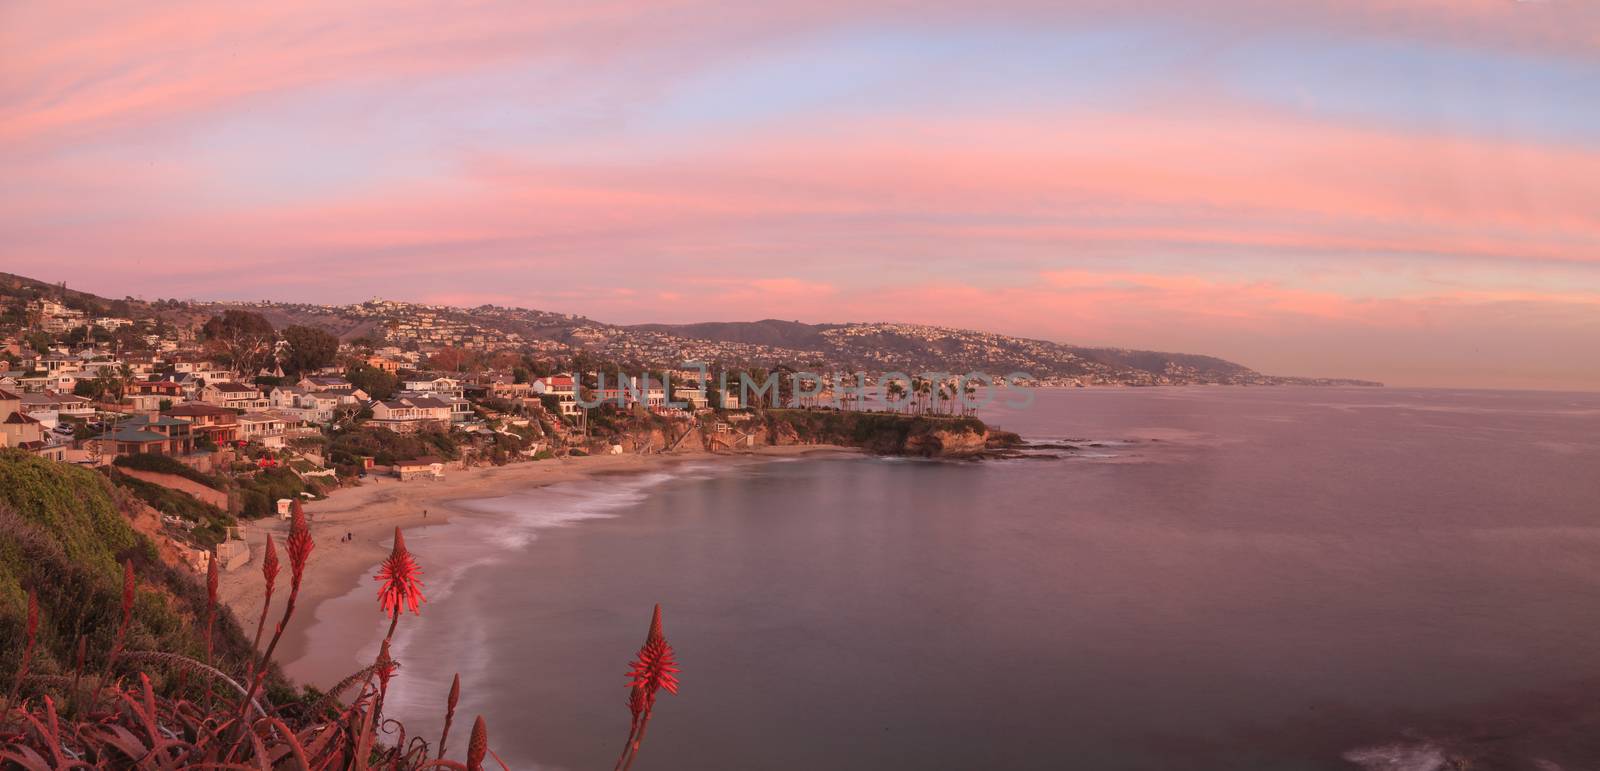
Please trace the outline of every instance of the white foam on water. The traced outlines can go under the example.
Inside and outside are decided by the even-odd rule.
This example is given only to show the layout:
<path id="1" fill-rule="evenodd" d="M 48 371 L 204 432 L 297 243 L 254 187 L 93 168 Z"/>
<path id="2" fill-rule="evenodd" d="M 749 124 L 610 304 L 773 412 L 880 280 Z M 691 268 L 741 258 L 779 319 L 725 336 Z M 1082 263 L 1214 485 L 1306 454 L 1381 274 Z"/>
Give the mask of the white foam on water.
<path id="1" fill-rule="evenodd" d="M 1448 768 L 1448 761 L 1442 749 L 1431 744 L 1394 744 L 1363 748 L 1347 751 L 1341 756 L 1346 760 L 1356 764 L 1369 771 L 1443 771 Z"/>
<path id="2" fill-rule="evenodd" d="M 679 471 L 710 471 L 718 467 L 703 464 L 697 469 L 682 467 L 674 471 L 622 476 L 609 476 L 559 484 L 488 498 L 458 501 L 455 507 L 471 513 L 450 523 L 447 531 L 436 531 L 440 540 L 430 544 L 432 533 L 415 538 L 414 551 L 434 547 L 434 559 L 424 566 L 426 590 L 429 604 L 445 601 L 466 574 L 475 568 L 510 560 L 537 540 L 539 530 L 573 525 L 584 521 L 616 517 L 620 511 L 645 499 L 653 488 L 670 481 L 689 478 L 711 479 L 711 474 L 685 475 Z M 401 662 L 403 673 L 391 683 L 388 699 L 396 714 L 423 715 L 438 707 L 450 686 L 441 669 L 436 677 L 427 677 L 419 668 L 404 672 L 408 649 L 422 637 L 409 633 L 397 635 L 392 647 L 394 658 Z M 490 678 L 489 662 L 471 655 L 459 655 L 452 660 L 453 670 L 461 675 L 464 690 Z M 453 649 L 463 653 L 483 650 L 486 643 L 484 630 L 471 623 L 452 628 L 459 643 Z M 358 660 L 375 659 L 381 640 L 374 639 L 364 645 Z M 427 614 L 419 619 L 408 616 L 401 625 L 427 624 Z"/>

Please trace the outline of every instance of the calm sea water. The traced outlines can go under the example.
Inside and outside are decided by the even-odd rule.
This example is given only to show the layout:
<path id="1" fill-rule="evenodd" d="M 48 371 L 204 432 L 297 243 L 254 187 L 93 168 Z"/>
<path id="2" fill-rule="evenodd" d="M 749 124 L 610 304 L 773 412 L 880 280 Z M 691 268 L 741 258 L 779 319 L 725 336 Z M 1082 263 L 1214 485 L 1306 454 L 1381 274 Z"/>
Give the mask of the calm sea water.
<path id="1" fill-rule="evenodd" d="M 986 418 L 1037 440 L 1080 440 L 1072 458 L 966 463 L 860 458 L 685 465 L 666 473 L 555 486 L 472 503 L 479 514 L 407 536 L 432 580 L 425 616 L 404 622 L 392 702 L 414 725 L 433 733 L 452 672 L 462 673 L 464 712 L 486 714 L 495 747 L 514 768 L 606 769 L 627 733 L 624 668 L 643 637 L 651 604 L 660 601 L 684 671 L 681 696 L 664 696 L 636 769 L 1273 769 L 1434 768 L 1451 748 L 1491 748 L 1505 768 L 1600 768 L 1600 583 L 1600 395 L 1376 389 L 1086 389 L 1042 392 L 1030 411 L 989 411 Z M 324 611 L 371 613 L 370 581 Z"/>

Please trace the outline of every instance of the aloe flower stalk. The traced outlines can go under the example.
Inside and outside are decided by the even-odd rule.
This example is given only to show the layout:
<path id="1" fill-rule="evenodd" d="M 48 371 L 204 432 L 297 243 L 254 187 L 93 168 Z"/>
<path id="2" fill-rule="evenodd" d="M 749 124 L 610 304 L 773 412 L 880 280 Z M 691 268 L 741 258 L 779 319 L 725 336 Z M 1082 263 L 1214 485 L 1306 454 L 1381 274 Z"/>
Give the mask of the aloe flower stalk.
<path id="1" fill-rule="evenodd" d="M 636 757 L 650 721 L 658 692 L 663 689 L 672 694 L 677 694 L 679 669 L 676 664 L 674 651 L 664 636 L 660 605 L 656 604 L 645 643 L 641 647 L 627 674 L 631 689 L 629 705 L 633 718 L 628 741 L 618 763 L 619 771 L 628 771 Z"/>
<path id="2" fill-rule="evenodd" d="M 291 592 L 298 590 L 307 563 L 314 546 L 301 502 L 296 499 L 292 504 L 292 517 L 290 534 L 288 538 L 288 546 L 291 568 Z"/>
<path id="3" fill-rule="evenodd" d="M 467 764 L 468 771 L 483 771 L 483 760 L 487 752 L 487 730 L 484 718 L 480 715 L 476 719 L 470 734 L 467 756 Z"/>
<path id="4" fill-rule="evenodd" d="M 213 558 L 208 560 L 207 579 L 207 603 L 204 636 L 206 659 L 208 665 L 212 664 L 213 646 L 213 634 L 218 597 L 219 578 L 217 560 Z"/>
<path id="5" fill-rule="evenodd" d="M 380 647 L 380 651 L 375 664 L 375 673 L 379 682 L 378 694 L 373 706 L 373 719 L 375 724 L 381 725 L 381 715 L 389 682 L 396 673 L 400 665 L 390 654 L 390 641 L 385 638 Z"/>
<path id="6" fill-rule="evenodd" d="M 241 701 L 238 716 L 241 728 L 245 722 L 243 718 L 245 710 L 261 687 L 266 676 L 271 658 L 294 612 L 305 568 L 314 545 L 302 504 L 296 499 L 291 506 L 292 517 L 289 535 L 287 541 L 291 572 L 291 587 L 282 616 L 276 626 L 274 634 L 265 651 L 261 653 L 245 698 Z M 272 575 L 276 576 L 276 563 L 274 559 Z"/>
<path id="7" fill-rule="evenodd" d="M 666 641 L 662 629 L 660 604 L 655 607 L 646 641 L 639 651 L 629 671 L 630 686 L 641 688 L 644 692 L 647 710 L 653 705 L 658 691 L 664 689 L 673 694 L 677 693 L 678 682 L 676 674 L 680 671 L 676 665 L 672 646 Z"/>
<path id="8" fill-rule="evenodd" d="M 262 563 L 262 572 L 264 580 L 264 597 L 261 611 L 251 649 L 252 654 L 260 650 L 260 643 L 275 587 L 275 582 L 280 569 L 276 548 L 272 537 L 269 533 L 266 540 L 264 557 Z M 252 656 L 249 669 L 253 676 L 257 660 Z"/>
<path id="9" fill-rule="evenodd" d="M 90 698 L 90 709 L 94 707 L 110 676 L 111 671 L 121 654 L 127 632 L 131 624 L 131 618 L 135 597 L 136 581 L 131 559 L 125 559 L 123 564 L 124 570 L 121 604 L 121 617 L 105 667 L 97 684 Z"/>
<path id="10" fill-rule="evenodd" d="M 214 557 L 208 560 L 207 577 L 207 602 L 204 634 L 205 656 L 205 662 L 208 666 L 212 665 L 214 647 L 213 642 L 215 618 L 217 604 L 219 579 L 218 568 L 218 560 Z M 211 705 L 212 693 L 211 685 L 208 679 L 206 686 L 206 696 L 208 709 Z"/>
<path id="11" fill-rule="evenodd" d="M 436 759 L 443 759 L 445 752 L 447 740 L 453 720 L 454 713 L 458 703 L 460 694 L 460 683 L 459 674 L 455 674 L 447 699 L 447 709 L 437 752 Z"/>
<path id="12" fill-rule="evenodd" d="M 374 580 L 380 582 L 379 597 L 380 607 L 392 620 L 386 640 L 392 636 L 400 615 L 407 608 L 414 614 L 420 615 L 419 605 L 426 601 L 423 591 L 422 570 L 406 547 L 401 529 L 397 527 L 395 531 L 394 544 L 391 554 L 384 562 Z"/>

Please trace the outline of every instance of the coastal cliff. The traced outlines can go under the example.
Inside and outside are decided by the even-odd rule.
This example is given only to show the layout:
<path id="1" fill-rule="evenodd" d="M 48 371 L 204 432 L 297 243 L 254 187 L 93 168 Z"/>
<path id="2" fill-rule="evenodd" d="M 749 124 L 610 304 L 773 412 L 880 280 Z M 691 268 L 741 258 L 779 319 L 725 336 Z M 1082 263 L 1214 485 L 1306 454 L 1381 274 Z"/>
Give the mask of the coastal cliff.
<path id="1" fill-rule="evenodd" d="M 760 423 L 755 435 L 768 445 L 830 444 L 857 447 L 874 454 L 945 458 L 979 458 L 996 451 L 1013 447 L 1021 442 L 1015 434 L 991 429 L 977 418 L 929 415 L 905 415 L 886 413 L 827 410 L 773 409 L 759 413 Z"/>

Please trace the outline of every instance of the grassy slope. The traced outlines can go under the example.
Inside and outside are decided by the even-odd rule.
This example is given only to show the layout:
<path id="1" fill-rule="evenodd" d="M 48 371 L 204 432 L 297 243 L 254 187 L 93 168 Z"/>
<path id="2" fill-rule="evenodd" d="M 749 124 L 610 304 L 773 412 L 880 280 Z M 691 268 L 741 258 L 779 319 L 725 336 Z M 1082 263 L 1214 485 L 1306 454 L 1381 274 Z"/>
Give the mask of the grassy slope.
<path id="1" fill-rule="evenodd" d="M 195 576 L 161 563 L 151 543 L 131 526 L 125 512 L 135 501 L 99 474 L 13 450 L 0 450 L 0 678 L 8 685 L 20 657 L 28 588 L 37 590 L 41 608 L 39 640 L 33 672 L 47 674 L 69 671 L 77 638 L 86 637 L 90 662 L 104 657 L 120 616 L 122 559 L 134 563 L 139 588 L 127 647 L 131 650 L 160 650 L 198 654 L 202 650 L 197 620 L 204 615 L 205 591 Z M 217 628 L 219 659 L 241 661 L 249 645 L 229 614 L 222 613 Z"/>

